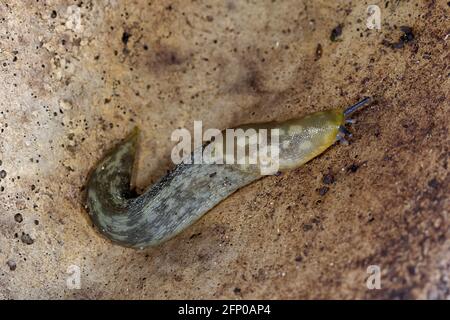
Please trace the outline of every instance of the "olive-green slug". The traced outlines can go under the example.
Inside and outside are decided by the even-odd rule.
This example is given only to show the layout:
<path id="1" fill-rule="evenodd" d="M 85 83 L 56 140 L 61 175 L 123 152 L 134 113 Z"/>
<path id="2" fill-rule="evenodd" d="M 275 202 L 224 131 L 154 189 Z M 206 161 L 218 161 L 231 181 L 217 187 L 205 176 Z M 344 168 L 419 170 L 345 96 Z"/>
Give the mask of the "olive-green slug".
<path id="1" fill-rule="evenodd" d="M 192 224 L 220 202 L 236 191 L 263 176 L 257 166 L 247 166 L 239 164 L 179 164 L 169 173 L 139 196 L 133 197 L 130 191 L 130 184 L 137 146 L 138 131 L 136 130 L 106 156 L 93 171 L 88 179 L 87 188 L 87 208 L 94 223 L 106 237 L 123 246 L 141 248 L 159 244 L 175 236 Z M 338 140 L 344 141 L 344 135 L 350 133 L 344 128 L 345 123 L 352 123 L 347 117 L 370 100 L 366 98 L 345 110 L 335 109 L 310 114 L 302 118 L 279 122 L 245 125 L 246 128 L 262 129 L 279 129 L 279 171 L 285 171 L 299 167 L 323 152 Z"/>

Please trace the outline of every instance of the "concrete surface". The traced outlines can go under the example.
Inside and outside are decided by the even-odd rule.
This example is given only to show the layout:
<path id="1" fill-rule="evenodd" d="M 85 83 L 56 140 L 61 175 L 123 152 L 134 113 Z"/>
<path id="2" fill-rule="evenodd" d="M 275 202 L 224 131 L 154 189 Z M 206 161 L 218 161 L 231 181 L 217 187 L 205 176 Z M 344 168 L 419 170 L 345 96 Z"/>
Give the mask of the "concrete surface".
<path id="1" fill-rule="evenodd" d="M 450 298 L 449 175 L 449 74 L 450 8 L 446 1 L 179 1 L 0 0 L 0 298 L 101 298 L 232 298 Z M 191 128 L 194 120 L 203 120 L 205 126 L 221 128 L 271 119 L 283 120 L 318 110 L 349 105 L 365 95 L 375 96 L 376 102 L 358 115 L 351 145 L 337 145 L 305 166 L 281 176 L 263 179 L 229 197 L 186 232 L 157 248 L 136 251 L 112 245 L 93 228 L 84 209 L 83 190 L 87 174 L 103 154 L 138 124 L 142 131 L 137 184 L 139 191 L 162 176 L 170 168 L 171 132 L 178 127 Z M 366 7 L 372 3 L 381 7 L 382 27 L 379 31 L 366 28 Z M 381 290 L 367 290 L 368 266 L 377 264 L 381 270 Z M 67 284 L 71 264 L 80 267 L 81 289 L 71 289 Z"/>

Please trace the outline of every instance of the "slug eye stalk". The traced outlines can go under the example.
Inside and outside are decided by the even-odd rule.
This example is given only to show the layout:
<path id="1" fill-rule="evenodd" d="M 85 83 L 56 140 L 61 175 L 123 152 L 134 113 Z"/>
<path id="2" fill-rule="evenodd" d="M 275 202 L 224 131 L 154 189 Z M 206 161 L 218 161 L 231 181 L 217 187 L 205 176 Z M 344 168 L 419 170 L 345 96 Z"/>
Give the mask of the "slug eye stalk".
<path id="1" fill-rule="evenodd" d="M 371 100 L 370 97 L 365 97 L 365 98 L 353 105 L 349 107 L 343 111 L 344 117 L 347 117 L 363 107 L 364 106 Z"/>

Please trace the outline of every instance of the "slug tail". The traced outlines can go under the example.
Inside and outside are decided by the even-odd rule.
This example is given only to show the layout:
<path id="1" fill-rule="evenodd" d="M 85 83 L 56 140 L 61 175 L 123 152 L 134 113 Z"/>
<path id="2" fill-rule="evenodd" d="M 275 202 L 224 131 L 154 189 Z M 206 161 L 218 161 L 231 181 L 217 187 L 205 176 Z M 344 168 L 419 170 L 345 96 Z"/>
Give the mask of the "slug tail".
<path id="1" fill-rule="evenodd" d="M 101 194 L 105 197 L 111 198 L 110 201 L 117 205 L 121 205 L 131 195 L 130 186 L 137 149 L 139 133 L 139 130 L 136 126 L 131 133 L 103 159 L 96 169 L 89 183 L 90 186 L 95 186 L 97 190 L 106 191 Z"/>
<path id="2" fill-rule="evenodd" d="M 136 127 L 124 140 L 124 141 L 111 150 L 100 162 L 90 176 L 87 185 L 87 203 L 91 219 L 101 232 L 109 238 L 116 241 L 122 240 L 122 236 L 120 233 L 121 227 L 128 218 L 128 205 L 132 194 L 130 190 L 130 186 L 136 154 L 139 134 L 139 129 Z"/>

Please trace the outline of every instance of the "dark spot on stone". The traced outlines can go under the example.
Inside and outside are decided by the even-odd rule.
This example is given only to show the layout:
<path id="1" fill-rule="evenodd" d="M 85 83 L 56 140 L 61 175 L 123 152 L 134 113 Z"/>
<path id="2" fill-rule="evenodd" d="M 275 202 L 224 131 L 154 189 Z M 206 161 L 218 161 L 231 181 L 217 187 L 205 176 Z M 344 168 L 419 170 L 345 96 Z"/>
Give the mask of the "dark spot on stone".
<path id="1" fill-rule="evenodd" d="M 52 17 L 50 18 L 54 18 L 53 19 L 57 17 L 57 12 L 54 10 L 53 10 L 50 16 Z"/>
<path id="2" fill-rule="evenodd" d="M 324 175 L 322 181 L 323 183 L 328 185 L 334 183 L 335 179 L 333 175 L 334 174 L 329 173 Z"/>
<path id="3" fill-rule="evenodd" d="M 215 172 L 212 173 L 208 176 L 211 178 L 217 175 L 217 173 Z"/>
<path id="4" fill-rule="evenodd" d="M 170 49 L 166 49 L 168 50 L 161 50 L 156 53 L 155 59 L 157 64 L 162 65 L 178 65 L 182 63 L 182 61 L 178 56 L 176 52 Z"/>
<path id="5" fill-rule="evenodd" d="M 302 256 L 297 256 L 295 259 L 296 262 L 301 262 L 303 260 Z"/>
<path id="6" fill-rule="evenodd" d="M 342 35 L 343 26 L 344 25 L 340 24 L 337 26 L 331 31 L 330 40 L 334 42 Z"/>
<path id="7" fill-rule="evenodd" d="M 400 29 L 402 33 L 398 42 L 392 43 L 389 41 L 385 39 L 381 42 L 384 46 L 389 47 L 393 49 L 400 49 L 404 47 L 406 43 L 412 42 L 415 38 L 412 28 L 408 26 L 401 26 Z"/>
<path id="8" fill-rule="evenodd" d="M 0 173 L 0 178 L 2 178 L 2 179 L 6 177 L 7 174 L 5 170 L 1 170 Z"/>
<path id="9" fill-rule="evenodd" d="M 148 48 L 148 45 L 144 44 L 143 47 L 144 50 L 148 50 L 149 46 Z"/>
<path id="10" fill-rule="evenodd" d="M 322 45 L 319 43 L 316 48 L 315 55 L 315 61 L 317 61 L 322 57 L 323 51 Z"/>
<path id="11" fill-rule="evenodd" d="M 305 231 L 305 232 L 310 230 L 314 227 L 313 226 L 312 224 L 303 224 L 302 229 L 303 227 L 303 231 Z"/>
<path id="12" fill-rule="evenodd" d="M 329 190 L 329 187 L 324 186 L 324 187 L 319 188 L 319 190 L 318 191 L 320 196 L 324 196 Z"/>
<path id="13" fill-rule="evenodd" d="M 251 63 L 247 64 L 243 64 L 242 67 L 245 72 L 243 72 L 241 77 L 234 83 L 230 89 L 231 92 L 236 93 L 243 93 L 260 94 L 265 93 L 265 89 L 263 85 L 264 80 L 259 70 L 253 65 Z"/>
<path id="14" fill-rule="evenodd" d="M 209 22 L 211 22 L 215 19 L 211 16 L 209 14 L 207 17 L 206 15 L 206 20 Z"/>
<path id="15" fill-rule="evenodd" d="M 21 214 L 20 213 L 16 213 L 18 214 L 15 214 L 14 219 L 16 222 L 21 223 L 23 220 L 23 218 Z"/>
<path id="16" fill-rule="evenodd" d="M 359 165 L 355 164 L 353 164 L 347 167 L 347 172 L 355 173 L 359 168 Z"/>
<path id="17" fill-rule="evenodd" d="M 189 237 L 190 240 L 195 238 L 201 235 L 201 232 L 193 234 Z"/>
<path id="18" fill-rule="evenodd" d="M 256 71 L 252 71 L 250 72 L 249 72 L 247 77 L 245 80 L 249 88 L 256 92 L 260 91 L 259 88 L 259 81 L 258 72 Z"/>
<path id="19" fill-rule="evenodd" d="M 122 37 L 122 41 L 126 46 L 128 42 L 130 37 L 131 37 L 131 34 L 127 32 L 123 32 Z"/>
<path id="20" fill-rule="evenodd" d="M 237 287 L 235 287 L 233 291 L 236 295 L 239 295 L 241 293 L 241 289 Z"/>
<path id="21" fill-rule="evenodd" d="M 21 241 L 26 244 L 29 245 L 33 244 L 34 242 L 34 241 L 29 234 L 23 233 L 22 233 L 21 237 Z"/>
<path id="22" fill-rule="evenodd" d="M 416 267 L 412 265 L 408 265 L 410 266 L 407 266 L 407 270 L 409 274 L 413 276 L 414 275 L 416 274 Z"/>
<path id="23" fill-rule="evenodd" d="M 391 300 L 413 300 L 414 298 L 414 296 L 411 291 L 413 290 L 409 287 L 403 287 L 405 288 L 395 289 L 394 289 L 388 293 L 386 299 Z"/>
<path id="24" fill-rule="evenodd" d="M 428 186 L 434 189 L 437 189 L 440 185 L 436 178 L 434 178 L 429 181 L 428 182 Z"/>
<path id="25" fill-rule="evenodd" d="M 199 253 L 197 256 L 198 260 L 200 261 L 204 261 L 208 258 L 208 254 L 204 253 Z"/>
<path id="26" fill-rule="evenodd" d="M 400 36 L 400 41 L 402 41 L 404 43 L 410 42 L 414 40 L 415 36 L 414 36 L 412 28 L 407 26 L 401 26 L 400 29 L 403 33 L 401 37 Z"/>
<path id="27" fill-rule="evenodd" d="M 38 220 L 34 220 L 34 224 L 37 225 L 39 225 L 39 221 Z"/>
<path id="28" fill-rule="evenodd" d="M 16 270 L 16 266 L 17 268 L 16 262 L 12 260 L 8 260 L 6 264 L 7 264 L 10 270 L 11 271 L 12 271 Z"/>

